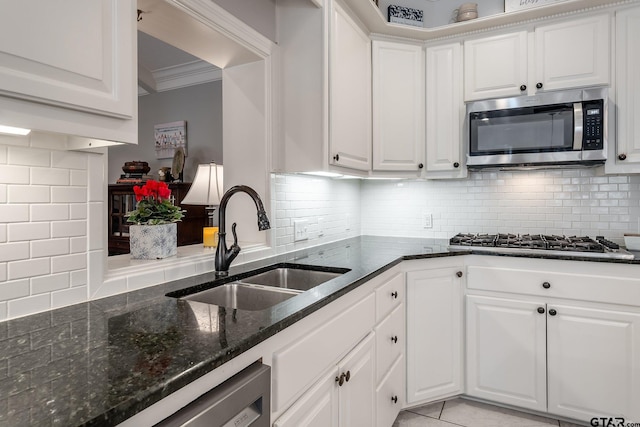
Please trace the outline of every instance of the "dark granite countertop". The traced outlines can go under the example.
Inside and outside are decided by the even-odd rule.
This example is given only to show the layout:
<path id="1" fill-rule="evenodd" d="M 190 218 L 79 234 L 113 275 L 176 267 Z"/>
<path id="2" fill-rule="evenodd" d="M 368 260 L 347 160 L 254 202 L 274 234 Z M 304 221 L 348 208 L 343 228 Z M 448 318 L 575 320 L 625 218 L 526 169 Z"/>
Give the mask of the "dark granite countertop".
<path id="1" fill-rule="evenodd" d="M 167 297 L 166 293 L 214 281 L 215 277 L 210 273 L 0 323 L 0 426 L 109 426 L 118 424 L 360 285 L 385 270 L 404 260 L 448 256 L 471 253 L 467 251 L 449 252 L 447 240 L 361 236 L 234 267 L 230 271 L 231 276 L 282 262 L 351 269 L 347 273 L 268 309 L 260 311 L 229 310 L 221 307 Z M 202 321 L 216 323 L 208 329 Z M 549 257 L 556 259 L 581 259 L 573 257 Z"/>

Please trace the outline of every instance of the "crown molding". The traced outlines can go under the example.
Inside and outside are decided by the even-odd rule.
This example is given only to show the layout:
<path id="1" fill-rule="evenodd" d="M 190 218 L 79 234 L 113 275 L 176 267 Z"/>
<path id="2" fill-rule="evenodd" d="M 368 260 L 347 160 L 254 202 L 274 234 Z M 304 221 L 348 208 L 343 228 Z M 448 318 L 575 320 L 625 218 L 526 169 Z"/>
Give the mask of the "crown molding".
<path id="1" fill-rule="evenodd" d="M 194 61 L 192 62 L 164 68 L 151 72 L 156 83 L 155 88 L 157 92 L 161 92 L 217 81 L 222 79 L 222 70 L 204 61 Z M 149 92 L 138 86 L 138 96 L 148 95 Z"/>

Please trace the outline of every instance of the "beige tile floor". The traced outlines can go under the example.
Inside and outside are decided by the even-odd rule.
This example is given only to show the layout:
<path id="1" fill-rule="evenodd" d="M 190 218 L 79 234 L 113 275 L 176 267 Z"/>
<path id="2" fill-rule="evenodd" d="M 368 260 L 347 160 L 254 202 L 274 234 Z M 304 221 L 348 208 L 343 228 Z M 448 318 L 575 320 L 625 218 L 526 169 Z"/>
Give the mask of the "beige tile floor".
<path id="1" fill-rule="evenodd" d="M 464 399 L 458 398 L 446 401 L 402 411 L 392 427 L 454 427 L 458 426 L 467 427 L 542 427 L 546 426 L 565 427 L 578 427 L 578 425 L 550 418 L 543 417 Z"/>

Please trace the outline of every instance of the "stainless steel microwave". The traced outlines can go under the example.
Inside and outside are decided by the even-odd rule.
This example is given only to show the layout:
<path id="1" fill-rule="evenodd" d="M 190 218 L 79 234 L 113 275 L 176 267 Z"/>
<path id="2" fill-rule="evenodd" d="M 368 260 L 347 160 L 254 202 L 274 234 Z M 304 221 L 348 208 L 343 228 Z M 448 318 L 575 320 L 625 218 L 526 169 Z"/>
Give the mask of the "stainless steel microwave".
<path id="1" fill-rule="evenodd" d="M 607 88 L 589 89 L 542 93 L 537 95 L 480 101 L 468 104 L 466 121 L 469 146 L 467 165 L 469 169 L 491 168 L 593 166 L 602 164 L 606 161 L 607 145 L 607 136 L 608 92 Z"/>

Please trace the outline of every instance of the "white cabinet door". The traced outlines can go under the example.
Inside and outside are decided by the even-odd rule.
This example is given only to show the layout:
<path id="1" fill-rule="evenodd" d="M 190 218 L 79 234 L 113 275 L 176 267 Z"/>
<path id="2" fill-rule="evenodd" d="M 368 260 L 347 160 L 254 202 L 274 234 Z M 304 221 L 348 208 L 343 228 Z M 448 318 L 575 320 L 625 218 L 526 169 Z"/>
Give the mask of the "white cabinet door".
<path id="1" fill-rule="evenodd" d="M 7 96 L 75 110 L 120 118 L 129 119 L 135 116 L 135 72 L 133 67 L 136 55 L 136 38 L 134 22 L 137 2 L 128 0 L 66 0 L 62 2 L 38 1 L 20 1 L 2 0 L 0 7 L 0 94 Z"/>
<path id="2" fill-rule="evenodd" d="M 373 170 L 392 171 L 418 171 L 424 167 L 424 111 L 425 107 L 424 80 L 424 54 L 422 46 L 382 41 L 373 41 L 372 47 L 373 112 Z"/>
<path id="3" fill-rule="evenodd" d="M 525 91 L 528 83 L 528 44 L 526 30 L 512 33 L 465 41 L 464 48 L 465 69 L 464 74 L 464 101 L 482 99 L 504 97 L 519 95 Z M 524 91 L 520 88 L 524 85 Z"/>
<path id="4" fill-rule="evenodd" d="M 392 427 L 399 413 L 404 401 L 403 385 L 404 371 L 404 359 L 401 355 L 396 361 L 386 376 L 381 383 L 376 391 L 376 423 L 377 427 Z"/>
<path id="5" fill-rule="evenodd" d="M 599 85 L 606 85 L 610 83 L 609 72 L 611 60 L 610 54 L 609 15 L 606 14 L 582 19 L 575 19 L 551 25 L 538 26 L 535 30 L 535 68 L 536 88 L 544 90 L 550 90 Z"/>
<path id="6" fill-rule="evenodd" d="M 462 392 L 462 285 L 457 273 L 461 268 L 440 268 L 438 269 L 407 272 L 407 402 L 412 403 L 433 400 Z"/>
<path id="7" fill-rule="evenodd" d="M 560 305 L 549 304 L 547 321 L 548 361 L 548 412 L 585 421 L 595 417 L 624 417 L 627 422 L 640 422 L 640 314 L 572 307 Z"/>
<path id="8" fill-rule="evenodd" d="M 525 408 L 543 411 L 547 410 L 546 393 L 546 320 L 544 304 L 516 300 L 468 295 L 466 299 L 467 351 L 467 395 Z"/>
<path id="9" fill-rule="evenodd" d="M 616 141 L 609 140 L 611 154 L 606 166 L 607 172 L 618 173 L 631 173 L 640 171 L 640 120 L 636 119 L 640 116 L 640 81 L 637 76 L 640 69 L 640 51 L 636 43 L 640 38 L 640 8 L 636 8 L 621 11 L 616 14 L 616 102 L 617 106 Z M 608 126 L 613 126 L 614 122 L 610 121 Z"/>
<path id="10" fill-rule="evenodd" d="M 367 171 L 371 169 L 371 43 L 369 38 L 342 8 L 334 1 L 330 26 L 329 95 L 329 119 L 330 139 L 329 162 L 334 165 Z"/>
<path id="11" fill-rule="evenodd" d="M 358 345 L 339 365 L 339 375 L 346 375 L 344 384 L 338 388 L 340 406 L 339 413 L 340 427 L 361 426 L 375 426 L 374 416 L 375 412 L 374 401 L 375 394 L 374 371 L 374 334 L 372 333 L 362 340 Z"/>
<path id="12" fill-rule="evenodd" d="M 339 425 L 339 409 L 338 394 L 335 390 L 337 386 L 335 382 L 335 377 L 338 371 L 330 373 L 308 391 L 289 409 L 277 420 L 273 424 L 274 427 L 334 427 Z"/>
<path id="13" fill-rule="evenodd" d="M 426 82 L 427 101 L 426 108 L 426 177 L 431 178 L 462 178 L 467 176 L 467 170 L 462 159 L 467 155 L 460 150 L 464 142 L 461 133 L 464 114 L 464 106 L 461 95 L 462 77 L 462 46 L 458 43 L 426 48 L 426 55 L 427 59 Z"/>

